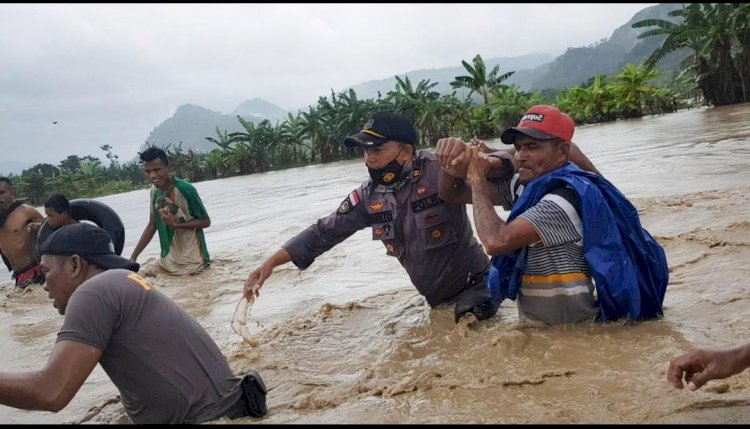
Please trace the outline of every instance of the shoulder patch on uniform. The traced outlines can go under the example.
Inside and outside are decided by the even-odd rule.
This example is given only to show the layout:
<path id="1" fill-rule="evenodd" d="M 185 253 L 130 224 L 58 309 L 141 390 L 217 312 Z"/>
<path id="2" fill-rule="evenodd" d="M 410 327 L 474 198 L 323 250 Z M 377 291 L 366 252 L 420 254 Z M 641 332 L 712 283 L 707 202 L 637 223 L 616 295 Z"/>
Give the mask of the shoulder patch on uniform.
<path id="1" fill-rule="evenodd" d="M 354 207 L 360 203 L 360 199 L 358 193 L 356 189 L 350 193 L 348 197 L 350 201 L 351 205 L 351 207 Z"/>
<path id="2" fill-rule="evenodd" d="M 360 203 L 360 199 L 357 190 L 354 190 L 342 201 L 337 211 L 338 214 L 345 214 L 350 212 L 354 207 Z"/>

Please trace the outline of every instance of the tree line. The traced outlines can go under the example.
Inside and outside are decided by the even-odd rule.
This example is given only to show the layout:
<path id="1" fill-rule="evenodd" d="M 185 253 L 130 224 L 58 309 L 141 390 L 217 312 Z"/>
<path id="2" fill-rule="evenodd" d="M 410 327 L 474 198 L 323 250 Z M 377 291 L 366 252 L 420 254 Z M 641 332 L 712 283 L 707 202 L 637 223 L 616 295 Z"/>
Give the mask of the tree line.
<path id="1" fill-rule="evenodd" d="M 688 4 L 668 14 L 680 19 L 679 23 L 658 19 L 648 19 L 632 24 L 634 28 L 650 28 L 640 34 L 639 38 L 665 36 L 664 42 L 641 65 L 629 64 L 613 75 L 595 75 L 580 85 L 557 92 L 548 90 L 535 92 L 522 91 L 515 85 L 504 83 L 515 71 L 501 73 L 498 66 L 488 70 L 481 56 L 477 54 L 471 62 L 461 61 L 466 73 L 450 83 L 455 90 L 449 94 L 441 94 L 432 89 L 439 84 L 428 79 L 414 83 L 407 76 L 397 77 L 394 89 L 373 99 L 359 99 L 354 89 L 319 97 L 316 104 L 273 124 L 267 119 L 256 124 L 236 116 L 244 131 L 231 133 L 216 128 L 214 135 L 204 138 L 217 146 L 207 154 L 183 149 L 180 143 L 165 146 L 174 174 L 194 182 L 305 165 L 351 159 L 363 156 L 360 148 L 346 148 L 341 142 L 344 137 L 359 131 L 363 123 L 376 111 L 389 110 L 400 112 L 413 120 L 419 136 L 419 146 L 432 146 L 438 138 L 445 136 L 496 138 L 506 127 L 515 125 L 530 106 L 542 103 L 554 104 L 571 115 L 578 124 L 602 122 L 675 112 L 679 109 L 702 105 L 717 106 L 750 101 L 750 4 L 712 4 Z M 71 198 L 92 197 L 142 188 L 148 183 L 138 162 L 120 164 L 110 145 L 102 145 L 110 165 L 103 165 L 97 157 L 71 155 L 57 165 L 38 164 L 11 178 L 22 195 L 37 196 L 60 192 Z M 661 74 L 654 66 L 667 54 L 686 47 L 690 53 L 682 62 L 682 71 L 660 88 L 651 83 Z M 457 89 L 468 89 L 467 97 L 457 97 Z"/>

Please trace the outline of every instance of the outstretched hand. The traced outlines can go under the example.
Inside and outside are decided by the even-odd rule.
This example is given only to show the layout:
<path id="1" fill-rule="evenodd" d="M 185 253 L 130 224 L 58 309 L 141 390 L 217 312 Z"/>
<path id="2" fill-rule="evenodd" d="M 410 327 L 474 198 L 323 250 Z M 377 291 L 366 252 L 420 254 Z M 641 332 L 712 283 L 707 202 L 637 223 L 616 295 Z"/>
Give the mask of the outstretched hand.
<path id="1" fill-rule="evenodd" d="M 723 379 L 740 372 L 747 366 L 742 364 L 739 357 L 741 353 L 740 349 L 718 351 L 698 349 L 670 361 L 667 374 L 669 382 L 675 387 L 681 390 L 684 386 L 683 380 L 687 383 L 688 390 L 697 390 L 711 380 L 716 379 Z"/>
<path id="2" fill-rule="evenodd" d="M 273 266 L 268 267 L 266 264 L 263 264 L 249 275 L 244 285 L 244 295 L 248 302 L 253 302 L 255 298 L 259 296 L 259 291 L 266 279 L 272 274 Z"/>

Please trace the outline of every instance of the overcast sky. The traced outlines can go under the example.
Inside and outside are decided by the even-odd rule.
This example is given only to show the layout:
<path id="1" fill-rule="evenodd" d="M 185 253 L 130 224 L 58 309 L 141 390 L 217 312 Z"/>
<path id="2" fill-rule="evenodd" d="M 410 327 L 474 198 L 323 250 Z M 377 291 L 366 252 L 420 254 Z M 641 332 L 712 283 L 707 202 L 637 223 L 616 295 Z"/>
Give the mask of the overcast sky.
<path id="1" fill-rule="evenodd" d="M 456 66 L 480 53 L 484 58 L 517 56 L 541 52 L 559 54 L 569 47 L 586 46 L 608 36 L 649 4 L 330 4 L 310 5 L 276 4 L 0 4 L 0 161 L 30 165 L 44 161 L 55 165 L 71 154 L 104 157 L 99 147 L 108 143 L 122 160 L 131 160 L 154 128 L 173 115 L 179 105 L 190 103 L 227 114 L 243 101 L 259 97 L 290 111 L 306 107 L 322 96 L 368 80 L 381 79 L 418 69 Z"/>

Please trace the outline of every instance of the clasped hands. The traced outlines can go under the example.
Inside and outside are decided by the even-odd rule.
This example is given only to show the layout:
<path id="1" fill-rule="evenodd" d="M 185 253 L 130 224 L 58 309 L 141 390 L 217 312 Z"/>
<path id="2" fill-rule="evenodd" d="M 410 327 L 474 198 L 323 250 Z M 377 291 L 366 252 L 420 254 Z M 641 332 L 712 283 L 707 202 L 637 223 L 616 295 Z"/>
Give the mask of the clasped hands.
<path id="1" fill-rule="evenodd" d="M 494 151 L 483 141 L 473 137 L 469 143 L 467 143 L 457 137 L 439 138 L 436 148 L 436 154 L 440 165 L 443 170 L 450 175 L 456 178 L 464 178 L 472 182 L 486 179 L 491 166 L 487 153 Z"/>

